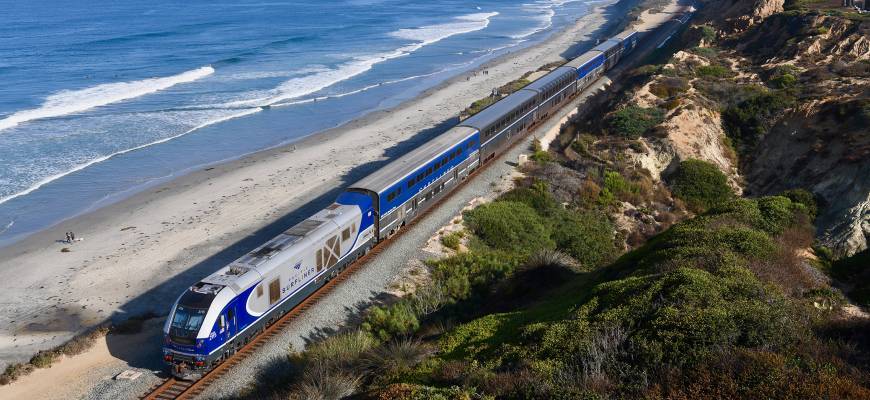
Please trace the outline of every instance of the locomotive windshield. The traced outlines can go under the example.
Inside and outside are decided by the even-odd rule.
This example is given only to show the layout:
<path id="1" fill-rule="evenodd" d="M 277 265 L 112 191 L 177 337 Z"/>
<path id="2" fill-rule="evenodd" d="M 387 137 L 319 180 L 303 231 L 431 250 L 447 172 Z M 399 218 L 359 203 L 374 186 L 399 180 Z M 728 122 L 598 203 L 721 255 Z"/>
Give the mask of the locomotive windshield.
<path id="1" fill-rule="evenodd" d="M 215 296 L 214 294 L 201 293 L 190 290 L 183 295 L 179 301 L 171 321 L 169 333 L 170 338 L 173 342 L 181 344 L 190 345 L 194 344 L 196 337 L 203 322 L 209 307 Z"/>
<path id="2" fill-rule="evenodd" d="M 176 309 L 171 326 L 174 328 L 187 331 L 198 331 L 204 319 L 207 310 L 203 309 L 189 308 L 179 305 Z"/>

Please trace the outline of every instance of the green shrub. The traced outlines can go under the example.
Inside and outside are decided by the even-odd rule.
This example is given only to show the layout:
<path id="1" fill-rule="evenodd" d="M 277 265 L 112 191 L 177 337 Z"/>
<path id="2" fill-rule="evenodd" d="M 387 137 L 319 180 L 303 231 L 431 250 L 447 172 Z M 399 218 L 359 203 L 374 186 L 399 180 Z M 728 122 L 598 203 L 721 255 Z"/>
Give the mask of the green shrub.
<path id="1" fill-rule="evenodd" d="M 708 65 L 706 66 L 701 66 L 697 68 L 696 73 L 699 77 L 705 77 L 722 78 L 727 77 L 732 75 L 732 72 L 727 68 L 723 66 L 719 65 Z"/>
<path id="2" fill-rule="evenodd" d="M 55 362 L 59 359 L 59 354 L 53 351 L 40 351 L 30 359 L 29 363 L 37 368 L 48 368 Z"/>
<path id="3" fill-rule="evenodd" d="M 776 120 L 781 117 L 785 110 L 793 105 L 795 101 L 794 97 L 782 91 L 774 91 L 747 89 L 747 98 L 732 106 L 727 107 L 722 114 L 723 128 L 736 146 L 739 154 L 746 155 L 751 151 L 761 138 L 773 125 Z"/>
<path id="4" fill-rule="evenodd" d="M 442 244 L 446 247 L 454 250 L 458 250 L 460 245 L 461 240 L 464 235 L 464 231 L 455 231 L 442 236 L 440 240 Z"/>
<path id="5" fill-rule="evenodd" d="M 542 151 L 537 151 L 532 154 L 530 158 L 534 161 L 540 163 L 545 163 L 554 161 L 552 156 L 549 152 L 541 150 Z"/>
<path id="6" fill-rule="evenodd" d="M 690 52 L 711 60 L 715 59 L 718 55 L 718 51 L 714 48 L 708 47 L 695 47 L 688 50 L 691 51 Z"/>
<path id="7" fill-rule="evenodd" d="M 664 121 L 664 112 L 657 108 L 644 108 L 636 106 L 627 106 L 613 113 L 608 119 L 609 130 L 612 134 L 624 136 L 633 139 L 637 139 L 648 130 Z"/>
<path id="8" fill-rule="evenodd" d="M 537 181 L 529 187 L 519 187 L 507 192 L 499 198 L 499 201 L 504 201 L 524 203 L 532 208 L 541 215 L 547 216 L 559 207 L 559 206 L 550 194 L 547 183 L 542 181 Z"/>
<path id="9" fill-rule="evenodd" d="M 714 42 L 717 36 L 715 29 L 711 26 L 707 25 L 700 26 L 701 36 L 705 42 L 710 43 Z"/>
<path id="10" fill-rule="evenodd" d="M 512 273 L 518 264 L 518 259 L 509 253 L 488 251 L 461 252 L 460 254 L 430 262 L 432 282 L 439 287 L 445 303 L 450 304 L 467 299 L 471 296 L 473 290 L 483 288 L 500 279 Z"/>
<path id="11" fill-rule="evenodd" d="M 404 337 L 409 335 L 419 328 L 419 322 L 410 305 L 404 301 L 400 301 L 396 303 L 388 306 L 373 306 L 368 312 L 362 325 L 362 327 L 365 331 L 369 332 L 381 340 L 387 341 L 397 337 Z"/>
<path id="12" fill-rule="evenodd" d="M 348 369 L 356 363 L 358 359 L 376 345 L 375 339 L 369 334 L 363 331 L 355 331 L 353 332 L 335 335 L 310 345 L 306 348 L 304 353 L 298 354 L 307 363 L 317 362 L 330 367 L 335 367 Z"/>
<path id="13" fill-rule="evenodd" d="M 690 159 L 680 163 L 672 179 L 672 191 L 674 195 L 684 201 L 690 209 L 696 212 L 704 212 L 713 206 L 731 198 L 734 194 L 727 182 L 727 178 L 715 165 L 700 160 Z"/>
<path id="14" fill-rule="evenodd" d="M 530 254 L 540 249 L 553 248 L 554 244 L 550 238 L 549 228 L 544 224 L 541 216 L 536 213 L 534 209 L 523 203 L 511 201 L 497 201 L 489 204 L 485 204 L 464 213 L 464 219 L 469 229 L 484 241 L 490 247 L 501 250 L 516 251 L 522 254 Z"/>
<path id="15" fill-rule="evenodd" d="M 792 189 L 783 192 L 781 195 L 789 199 L 794 203 L 803 205 L 806 209 L 807 214 L 811 219 L 815 219 L 819 210 L 813 193 L 803 189 Z"/>
<path id="16" fill-rule="evenodd" d="M 556 243 L 556 247 L 571 256 L 586 268 L 594 268 L 602 265 L 614 259 L 621 249 L 618 245 L 615 236 L 615 226 L 604 213 L 597 211 L 574 212 L 566 210 L 555 215 L 550 219 L 553 227 L 553 239 Z"/>

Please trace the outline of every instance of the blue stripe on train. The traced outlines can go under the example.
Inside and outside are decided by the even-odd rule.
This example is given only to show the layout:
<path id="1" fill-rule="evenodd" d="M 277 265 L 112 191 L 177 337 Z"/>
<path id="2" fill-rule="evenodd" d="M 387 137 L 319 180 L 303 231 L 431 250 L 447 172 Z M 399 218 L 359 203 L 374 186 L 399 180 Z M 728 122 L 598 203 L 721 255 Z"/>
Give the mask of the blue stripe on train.
<path id="1" fill-rule="evenodd" d="M 414 170 L 403 179 L 379 194 L 380 200 L 379 212 L 382 217 L 393 209 L 407 201 L 452 168 L 467 160 L 470 154 L 479 149 L 480 144 L 478 131 L 468 138 L 441 154 L 438 158 L 427 163 Z M 413 180 L 413 184 L 408 187 L 408 180 Z M 448 163 L 441 164 L 446 156 Z M 451 159 L 449 154 L 459 154 Z M 434 168 L 437 163 L 439 168 Z M 391 196 L 392 192 L 397 194 Z"/>

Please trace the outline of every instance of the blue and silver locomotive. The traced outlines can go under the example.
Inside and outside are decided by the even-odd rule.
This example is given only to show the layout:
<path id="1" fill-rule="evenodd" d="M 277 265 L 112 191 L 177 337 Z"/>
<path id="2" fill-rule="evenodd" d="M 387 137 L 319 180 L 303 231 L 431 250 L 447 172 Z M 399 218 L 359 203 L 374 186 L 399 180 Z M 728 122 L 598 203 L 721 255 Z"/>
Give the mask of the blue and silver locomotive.
<path id="1" fill-rule="evenodd" d="M 637 32 L 630 30 L 619 34 L 462 122 L 454 128 L 423 144 L 346 189 L 334 203 L 190 287 L 175 302 L 164 327 L 163 357 L 175 376 L 184 379 L 196 379 L 231 355 L 267 327 L 341 272 L 347 265 L 366 254 L 373 246 L 389 237 L 456 187 L 481 165 L 503 153 L 536 123 L 600 77 L 637 44 Z"/>

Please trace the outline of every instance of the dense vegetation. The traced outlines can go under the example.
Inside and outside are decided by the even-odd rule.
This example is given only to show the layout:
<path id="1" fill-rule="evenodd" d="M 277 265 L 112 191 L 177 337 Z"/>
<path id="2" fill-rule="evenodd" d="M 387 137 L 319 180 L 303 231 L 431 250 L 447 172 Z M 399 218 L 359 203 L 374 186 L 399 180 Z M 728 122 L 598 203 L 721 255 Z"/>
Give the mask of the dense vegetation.
<path id="1" fill-rule="evenodd" d="M 801 73 L 787 66 L 762 71 L 763 84 L 738 82 L 728 63 L 718 58 L 727 51 L 714 47 L 692 47 L 690 53 L 706 58 L 705 63 L 639 68 L 629 82 L 640 86 L 653 74 L 664 74 L 648 87 L 659 103 L 644 109 L 623 98 L 602 104 L 593 115 L 607 115 L 565 128 L 564 153 L 543 150 L 537 141 L 516 188 L 463 214 L 464 230 L 440 236 L 451 256 L 428 262 L 428 280 L 405 297 L 369 308 L 359 330 L 337 335 L 290 356 L 292 366 L 277 382 L 285 382 L 276 397 L 326 398 L 348 395 L 368 399 L 493 399 L 715 398 L 850 399 L 870 398 L 870 325 L 866 319 L 848 318 L 846 297 L 830 285 L 829 277 L 850 283 L 845 289 L 849 299 L 866 306 L 870 300 L 868 251 L 835 262 L 814 240 L 813 221 L 820 210 L 812 193 L 798 189 L 760 198 L 736 197 L 725 175 L 713 164 L 691 158 L 680 163 L 664 181 L 654 178 L 630 154 L 643 154 L 654 138 L 661 138 L 665 117 L 699 105 L 720 111 L 727 138 L 721 139 L 746 158 L 779 116 L 795 104 L 801 89 Z M 717 41 L 717 30 L 705 24 L 692 33 L 709 45 Z M 691 91 L 698 95 L 694 105 L 681 101 Z M 253 391 L 251 398 L 274 393 Z M 738 163 L 733 151 L 725 156 Z"/>
<path id="2" fill-rule="evenodd" d="M 732 190 L 728 184 L 727 178 L 715 165 L 699 160 L 687 160 L 680 163 L 673 177 L 672 188 L 673 194 L 684 201 L 691 210 L 698 212 L 703 212 L 733 196 Z"/>
<path id="3" fill-rule="evenodd" d="M 635 139 L 639 137 L 648 130 L 662 122 L 664 118 L 664 112 L 657 108 L 644 108 L 636 106 L 628 106 L 613 113 L 610 117 L 609 122 L 611 134 L 624 136 L 630 138 Z"/>

